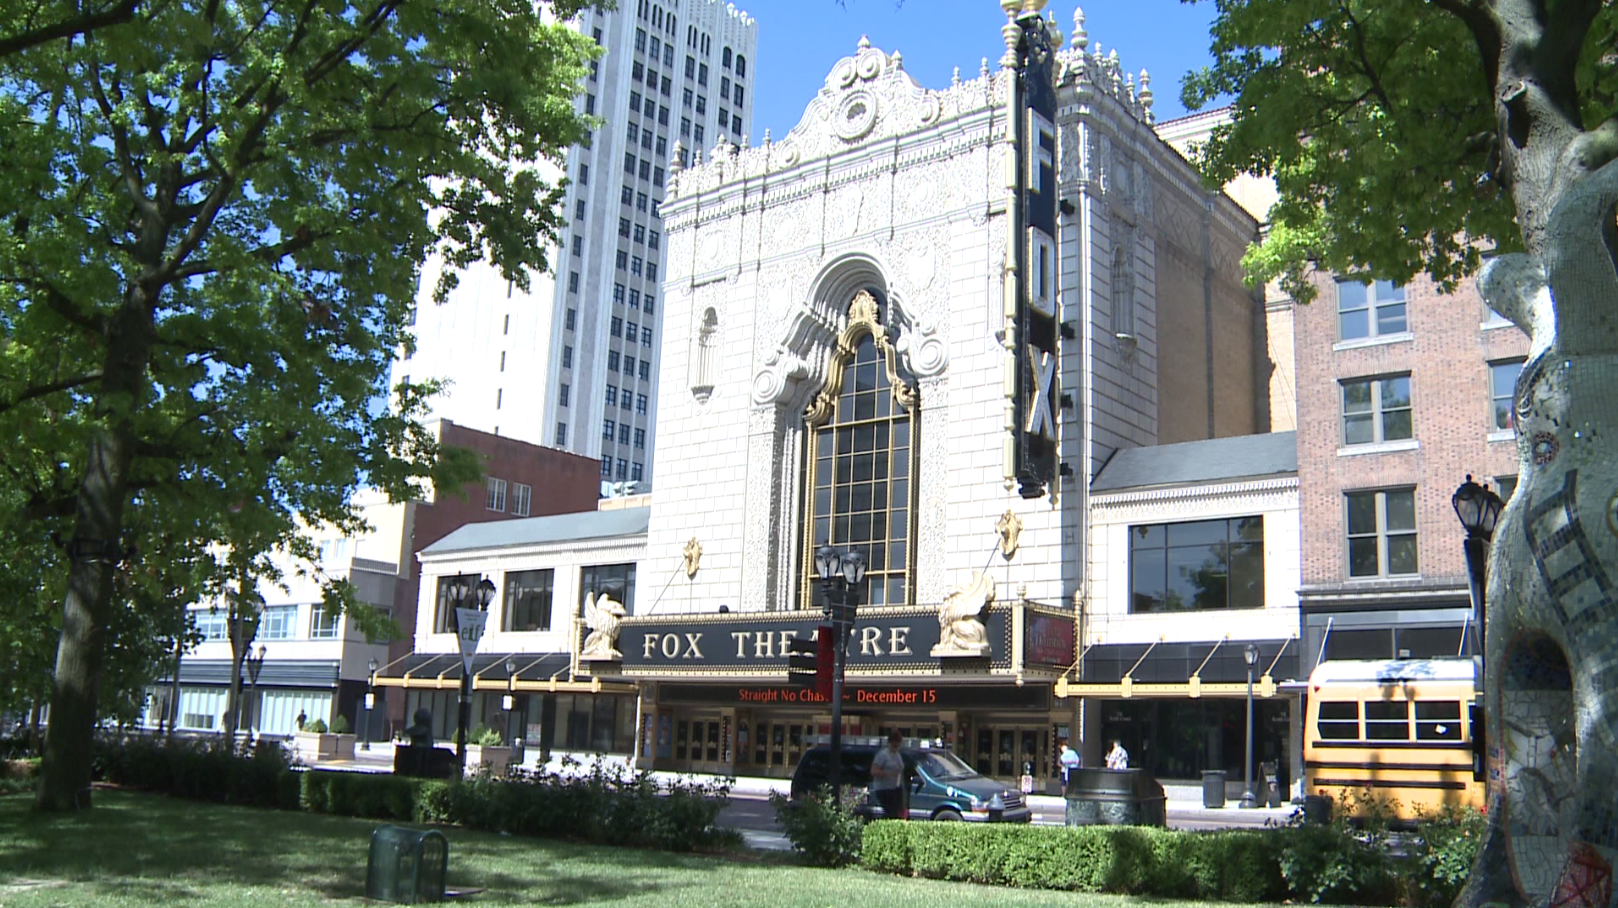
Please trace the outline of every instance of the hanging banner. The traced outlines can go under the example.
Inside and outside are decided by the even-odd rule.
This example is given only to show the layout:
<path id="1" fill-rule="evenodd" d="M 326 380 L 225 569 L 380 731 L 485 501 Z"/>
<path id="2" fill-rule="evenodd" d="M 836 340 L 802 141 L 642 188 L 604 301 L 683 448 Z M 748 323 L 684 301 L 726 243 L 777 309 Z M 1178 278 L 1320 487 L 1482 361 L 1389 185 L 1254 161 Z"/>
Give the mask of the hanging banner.
<path id="1" fill-rule="evenodd" d="M 486 625 L 487 612 L 478 609 L 456 608 L 456 613 L 458 642 L 465 672 L 471 675 L 473 658 Z"/>

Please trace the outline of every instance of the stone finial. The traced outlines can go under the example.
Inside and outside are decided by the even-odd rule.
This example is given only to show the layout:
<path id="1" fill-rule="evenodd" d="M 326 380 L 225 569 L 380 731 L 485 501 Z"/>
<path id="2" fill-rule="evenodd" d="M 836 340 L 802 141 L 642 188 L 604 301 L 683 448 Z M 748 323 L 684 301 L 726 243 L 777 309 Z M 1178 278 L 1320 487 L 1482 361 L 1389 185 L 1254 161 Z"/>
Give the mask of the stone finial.
<path id="1" fill-rule="evenodd" d="M 1150 87 L 1150 75 L 1144 68 L 1140 75 L 1140 82 L 1139 99 L 1142 110 L 1142 116 L 1146 123 L 1150 124 L 1154 122 L 1155 116 L 1152 111 L 1154 95 Z"/>
<path id="2" fill-rule="evenodd" d="M 1125 75 L 1126 83 L 1126 95 L 1129 104 L 1133 107 L 1136 102 L 1136 92 L 1134 80 L 1134 75 L 1131 73 Z"/>
<path id="3" fill-rule="evenodd" d="M 771 129 L 766 128 L 764 133 L 763 142 L 763 146 L 770 146 L 772 143 Z"/>
<path id="4" fill-rule="evenodd" d="M 960 68 L 957 66 L 953 68 L 952 83 L 952 87 L 958 87 L 961 83 Z"/>
<path id="5" fill-rule="evenodd" d="M 1008 21 L 1006 25 L 1002 26 L 1002 35 L 1007 49 L 999 62 L 1002 68 L 1014 68 L 1017 63 L 1017 54 L 1016 50 L 1019 42 L 1021 29 L 1014 21 Z M 1014 0 L 1006 0 L 1006 2 L 1014 2 Z"/>
<path id="6" fill-rule="evenodd" d="M 1111 76 L 1114 96 L 1121 95 L 1123 89 L 1121 69 L 1118 52 L 1116 48 L 1110 51 L 1107 61 L 1107 66 Z"/>
<path id="7" fill-rule="evenodd" d="M 1021 8 L 1021 4 L 1020 0 L 999 0 L 999 5 L 1002 10 L 1009 19 L 1014 19 Z"/>
<path id="8" fill-rule="evenodd" d="M 741 138 L 740 143 L 740 147 L 744 149 L 751 147 L 750 144 L 750 134 L 744 133 Z"/>
<path id="9" fill-rule="evenodd" d="M 1088 33 L 1085 29 L 1085 16 L 1081 7 L 1076 7 L 1074 14 L 1074 30 L 1070 45 L 1082 53 L 1087 47 L 1089 43 Z"/>
<path id="10" fill-rule="evenodd" d="M 990 72 L 988 57 L 984 57 L 981 59 L 980 70 L 980 78 L 987 78 Z"/>
<path id="11" fill-rule="evenodd" d="M 891 56 L 892 68 L 896 71 L 903 71 L 903 60 L 901 52 L 896 49 Z"/>
<path id="12" fill-rule="evenodd" d="M 862 51 L 870 49 L 871 45 L 868 36 L 862 35 L 861 39 L 857 43 L 857 50 Z"/>
<path id="13" fill-rule="evenodd" d="M 677 139 L 674 144 L 672 150 L 672 155 L 668 169 L 670 175 L 679 173 L 683 168 L 684 149 L 682 143 Z"/>

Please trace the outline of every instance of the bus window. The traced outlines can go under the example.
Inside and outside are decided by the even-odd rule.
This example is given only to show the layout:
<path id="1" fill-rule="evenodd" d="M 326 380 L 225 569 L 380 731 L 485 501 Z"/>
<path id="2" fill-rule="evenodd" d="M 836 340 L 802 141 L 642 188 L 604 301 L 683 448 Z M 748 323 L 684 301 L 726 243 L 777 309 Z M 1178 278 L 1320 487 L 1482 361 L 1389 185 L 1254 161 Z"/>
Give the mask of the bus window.
<path id="1" fill-rule="evenodd" d="M 1459 741 L 1462 737 L 1460 721 L 1460 703 L 1456 701 L 1437 701 L 1427 702 L 1417 701 L 1416 706 L 1416 736 L 1418 740 L 1438 740 Z"/>
<path id="2" fill-rule="evenodd" d="M 1408 701 L 1366 702 L 1366 738 L 1370 740 L 1409 740 Z"/>
<path id="3" fill-rule="evenodd" d="M 1317 727 L 1320 738 L 1324 740 L 1354 740 L 1360 738 L 1359 719 L 1359 703 L 1356 701 L 1320 702 Z"/>

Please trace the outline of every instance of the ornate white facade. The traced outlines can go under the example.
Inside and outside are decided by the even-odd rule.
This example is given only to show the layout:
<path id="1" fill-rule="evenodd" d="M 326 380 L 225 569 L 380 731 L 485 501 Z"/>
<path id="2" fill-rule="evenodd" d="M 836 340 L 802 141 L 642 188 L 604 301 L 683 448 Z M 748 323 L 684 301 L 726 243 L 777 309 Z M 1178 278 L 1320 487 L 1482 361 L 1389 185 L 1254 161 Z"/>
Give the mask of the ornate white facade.
<path id="1" fill-rule="evenodd" d="M 1233 201 L 1202 188 L 1188 163 L 1152 133 L 1150 90 L 1124 75 L 1115 56 L 1090 51 L 1081 18 L 1072 46 L 1060 54 L 1060 300 L 1062 321 L 1060 448 L 1065 474 L 1048 497 L 1024 501 L 1007 478 L 1006 384 L 1013 359 L 1005 348 L 1008 176 L 1014 152 L 1008 133 L 1009 70 L 990 71 L 940 90 L 925 89 L 905 72 L 901 55 L 861 44 L 837 64 L 790 134 L 749 149 L 722 143 L 673 176 L 665 209 L 669 248 L 659 419 L 660 475 L 648 546 L 650 570 L 672 569 L 693 537 L 703 546 L 703 566 L 676 600 L 704 613 L 723 603 L 741 611 L 787 610 L 815 605 L 803 602 L 806 409 L 822 387 L 854 294 L 867 289 L 879 300 L 881 323 L 920 402 L 914 417 L 918 454 L 912 602 L 936 605 L 988 565 L 1000 596 L 1068 606 L 1083 592 L 1084 483 L 1116 448 L 1264 430 L 1254 375 L 1262 350 L 1262 304 L 1239 285 L 1238 258 L 1257 226 Z M 1162 403 L 1158 362 L 1182 364 L 1196 391 Z M 1023 522 L 1020 545 L 1010 559 L 997 555 L 997 524 L 1008 511 Z M 1249 343 L 1212 350 L 1219 323 L 1236 319 Z"/>

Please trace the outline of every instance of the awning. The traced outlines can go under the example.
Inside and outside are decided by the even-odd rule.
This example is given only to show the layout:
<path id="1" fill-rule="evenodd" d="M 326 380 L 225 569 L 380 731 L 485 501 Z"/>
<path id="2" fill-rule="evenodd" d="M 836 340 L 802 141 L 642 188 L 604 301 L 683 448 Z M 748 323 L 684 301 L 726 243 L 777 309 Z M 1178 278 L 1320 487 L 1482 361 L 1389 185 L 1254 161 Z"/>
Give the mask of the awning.
<path id="1" fill-rule="evenodd" d="M 491 653 L 474 655 L 472 667 L 472 690 L 527 693 L 532 692 L 637 693 L 636 684 L 592 678 L 581 679 L 570 674 L 571 658 L 568 653 Z M 411 653 L 379 670 L 375 683 L 378 687 L 452 690 L 460 688 L 464 662 L 458 653 L 433 654 Z"/>

